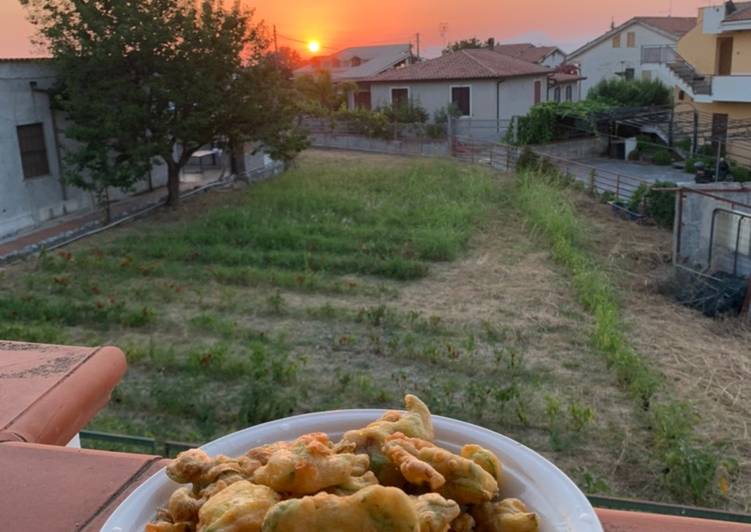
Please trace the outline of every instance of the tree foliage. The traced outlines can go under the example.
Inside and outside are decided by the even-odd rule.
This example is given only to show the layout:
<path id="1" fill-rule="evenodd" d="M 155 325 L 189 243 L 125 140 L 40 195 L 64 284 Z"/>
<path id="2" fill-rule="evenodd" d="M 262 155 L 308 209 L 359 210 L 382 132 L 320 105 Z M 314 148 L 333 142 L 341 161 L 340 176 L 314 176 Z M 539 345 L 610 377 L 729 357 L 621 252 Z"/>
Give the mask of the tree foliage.
<path id="1" fill-rule="evenodd" d="M 295 87 L 303 99 L 300 103 L 302 110 L 310 114 L 325 114 L 347 107 L 348 94 L 359 89 L 355 82 L 335 82 L 328 70 L 320 69 L 311 74 L 306 74 L 295 79 Z"/>
<path id="2" fill-rule="evenodd" d="M 444 54 L 455 52 L 465 49 L 472 49 L 491 48 L 494 46 L 494 42 L 491 38 L 484 42 L 476 37 L 473 37 L 461 40 L 450 43 L 442 52 Z"/>
<path id="3" fill-rule="evenodd" d="M 179 172 L 196 150 L 212 142 L 235 146 L 252 141 L 265 143 L 273 154 L 286 160 L 304 146 L 304 137 L 294 129 L 295 106 L 289 72 L 269 51 L 265 27 L 252 21 L 253 11 L 242 8 L 239 0 L 226 10 L 220 0 L 141 0 L 137 2 L 109 0 L 22 0 L 39 32 L 39 38 L 54 57 L 61 86 L 56 100 L 74 125 L 65 133 L 80 144 L 79 151 L 68 158 L 76 170 L 89 172 L 78 180 L 99 188 L 106 182 L 127 187 L 142 178 L 152 162 L 162 160 L 168 167 L 169 204 L 175 205 L 179 197 Z"/>
<path id="4" fill-rule="evenodd" d="M 615 79 L 604 79 L 591 88 L 587 96 L 588 100 L 601 102 L 618 107 L 642 107 L 671 105 L 673 101 L 672 91 L 659 80 L 628 80 L 617 78 Z"/>

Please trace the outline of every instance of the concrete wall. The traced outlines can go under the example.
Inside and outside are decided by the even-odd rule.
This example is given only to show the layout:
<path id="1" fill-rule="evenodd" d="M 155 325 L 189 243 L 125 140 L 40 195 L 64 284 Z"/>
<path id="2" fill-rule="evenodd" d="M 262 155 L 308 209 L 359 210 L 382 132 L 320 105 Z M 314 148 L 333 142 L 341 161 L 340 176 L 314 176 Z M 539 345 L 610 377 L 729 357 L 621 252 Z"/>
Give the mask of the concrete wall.
<path id="1" fill-rule="evenodd" d="M 505 79 L 498 87 L 496 80 L 472 80 L 462 81 L 374 83 L 371 87 L 371 99 L 374 107 L 391 105 L 391 88 L 408 88 L 411 99 L 426 109 L 431 116 L 440 109 L 446 108 L 451 102 L 451 86 L 470 86 L 471 118 L 482 120 L 495 120 L 498 112 L 496 96 L 499 95 L 501 120 L 510 120 L 513 116 L 526 115 L 530 108 L 534 103 L 534 81 L 542 82 L 542 98 L 545 102 L 547 91 L 547 78 L 543 77 L 526 77 Z"/>
<path id="2" fill-rule="evenodd" d="M 590 89 L 602 80 L 617 77 L 616 72 L 623 72 L 627 68 L 635 68 L 635 79 L 642 79 L 641 47 L 647 45 L 674 45 L 676 41 L 639 24 L 632 24 L 620 32 L 620 48 L 614 48 L 611 37 L 575 56 L 568 56 L 567 61 L 571 63 L 577 63 L 581 65 L 582 75 L 588 78 L 582 81 L 582 94 L 585 98 Z M 627 38 L 628 32 L 634 32 L 636 38 L 635 47 L 629 49 Z M 654 66 L 647 66 L 646 70 L 654 70 Z"/>
<path id="3" fill-rule="evenodd" d="M 588 159 L 601 156 L 607 149 L 607 140 L 594 137 L 552 143 L 534 146 L 535 151 L 556 157 L 574 160 L 583 159 Z"/>
<path id="4" fill-rule="evenodd" d="M 700 8 L 699 12 L 697 25 L 680 39 L 677 44 L 676 49 L 679 54 L 690 63 L 691 63 L 698 72 L 710 75 L 716 73 L 716 35 L 705 33 L 704 28 L 704 22 L 705 10 Z"/>
<path id="5" fill-rule="evenodd" d="M 308 136 L 312 147 L 342 149 L 381 153 L 406 155 L 449 156 L 449 145 L 447 141 L 419 140 L 403 140 L 393 141 L 369 138 L 361 136 L 319 133 L 315 133 Z"/>
<path id="6" fill-rule="evenodd" d="M 23 62 L 0 62 L 0 236 L 11 234 L 27 227 L 39 224 L 57 216 L 91 207 L 92 203 L 89 194 L 70 187 L 63 187 L 61 180 L 61 171 L 48 95 L 32 90 L 30 82 L 36 82 L 39 89 L 46 89 L 53 85 L 55 77 L 49 63 L 37 61 Z M 49 170 L 49 175 L 24 179 L 17 133 L 17 127 L 34 123 L 43 123 Z"/>
<path id="7" fill-rule="evenodd" d="M 717 271 L 733 273 L 735 258 L 736 241 L 738 237 L 738 224 L 740 217 L 734 214 L 718 211 L 715 217 L 715 230 L 712 238 L 712 218 L 716 209 L 724 209 L 751 214 L 751 209 L 745 208 L 695 193 L 686 193 L 681 213 L 682 225 L 678 232 L 678 207 L 676 211 L 676 229 L 674 233 L 674 259 L 676 263 L 700 270 Z M 738 275 L 745 276 L 751 275 L 751 220 L 746 219 L 742 222 L 738 249 L 740 250 L 736 265 Z M 694 185 L 696 189 L 713 189 L 712 194 L 730 200 L 751 205 L 751 189 L 739 192 L 716 192 L 717 189 L 739 190 L 740 184 L 714 183 L 705 185 Z M 712 246 L 712 262 L 709 262 L 710 242 Z M 680 247 L 676 244 L 680 233 Z"/>

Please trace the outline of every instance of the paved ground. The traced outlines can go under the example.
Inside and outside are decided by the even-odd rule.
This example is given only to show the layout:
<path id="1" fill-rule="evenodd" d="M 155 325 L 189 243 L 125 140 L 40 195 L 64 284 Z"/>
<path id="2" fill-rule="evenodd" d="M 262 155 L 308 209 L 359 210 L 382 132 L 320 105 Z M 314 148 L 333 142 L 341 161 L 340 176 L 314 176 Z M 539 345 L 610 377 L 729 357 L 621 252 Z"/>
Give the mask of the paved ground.
<path id="1" fill-rule="evenodd" d="M 652 182 L 659 181 L 671 181 L 676 183 L 685 182 L 689 182 L 693 183 L 693 177 L 689 174 L 685 173 L 682 169 L 676 169 L 670 166 L 660 166 L 620 160 L 601 158 L 588 159 L 578 160 L 583 164 L 589 165 L 608 172 L 639 178 L 643 180 Z"/>

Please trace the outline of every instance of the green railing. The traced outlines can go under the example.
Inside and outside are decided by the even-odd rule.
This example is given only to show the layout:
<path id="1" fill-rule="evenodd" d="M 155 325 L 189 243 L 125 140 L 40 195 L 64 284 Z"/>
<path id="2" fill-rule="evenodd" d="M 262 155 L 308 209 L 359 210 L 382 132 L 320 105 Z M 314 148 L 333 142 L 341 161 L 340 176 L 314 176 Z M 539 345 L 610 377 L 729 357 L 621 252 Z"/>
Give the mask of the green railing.
<path id="1" fill-rule="evenodd" d="M 657 514 L 742 523 L 751 523 L 751 515 L 721 511 L 712 509 L 677 505 L 595 495 L 589 495 L 588 498 L 594 507 L 601 508 Z M 107 433 L 92 431 L 80 431 L 82 444 L 90 442 L 94 444 L 92 448 L 126 452 L 141 452 L 169 457 L 173 457 L 181 451 L 199 446 L 200 444 L 170 441 L 161 441 L 151 438 Z"/>

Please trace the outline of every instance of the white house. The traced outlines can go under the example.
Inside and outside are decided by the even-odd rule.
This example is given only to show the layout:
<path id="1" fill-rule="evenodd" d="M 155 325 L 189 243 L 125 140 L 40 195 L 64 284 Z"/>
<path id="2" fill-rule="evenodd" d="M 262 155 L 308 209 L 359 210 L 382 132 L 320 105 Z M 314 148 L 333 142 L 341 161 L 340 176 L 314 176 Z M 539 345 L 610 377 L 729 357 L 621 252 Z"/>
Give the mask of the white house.
<path id="1" fill-rule="evenodd" d="M 642 66 L 641 50 L 643 46 L 674 46 L 682 36 L 691 30 L 697 23 L 696 17 L 635 17 L 584 45 L 566 57 L 566 63 L 579 65 L 581 75 L 586 78 L 582 83 L 582 90 L 584 97 L 591 88 L 602 80 L 620 76 L 626 79 L 651 79 L 659 74 L 648 66 Z"/>
<path id="2" fill-rule="evenodd" d="M 488 49 L 466 49 L 402 68 L 386 72 L 370 80 L 373 103 L 377 108 L 411 101 L 419 104 L 432 115 L 454 103 L 461 114 L 460 119 L 475 124 L 486 120 L 497 124 L 508 123 L 514 116 L 525 115 L 534 104 L 546 101 L 548 77 L 552 70 L 539 65 L 504 55 Z M 492 127 L 500 129 L 500 125 Z"/>
<path id="3" fill-rule="evenodd" d="M 347 48 L 328 56 L 316 57 L 312 59 L 310 64 L 297 69 L 292 73 L 296 76 L 311 75 L 321 70 L 325 70 L 331 73 L 332 80 L 336 82 L 350 81 L 358 84 L 359 90 L 349 94 L 348 105 L 349 109 L 360 108 L 371 109 L 371 94 L 368 79 L 392 69 L 403 67 L 414 62 L 411 44 L 395 44 L 391 45 L 365 46 Z"/>
<path id="4" fill-rule="evenodd" d="M 547 67 L 553 70 L 548 79 L 547 100 L 556 102 L 577 101 L 582 99 L 581 83 L 585 78 L 580 73 L 578 67 L 566 64 L 566 55 L 561 49 L 555 46 L 537 46 L 530 43 L 515 43 L 511 44 L 498 44 L 493 48 L 497 52 L 512 57 Z"/>
<path id="5" fill-rule="evenodd" d="M 94 204 L 89 194 L 64 184 L 61 175 L 61 117 L 51 111 L 49 96 L 45 91 L 55 83 L 55 74 L 48 59 L 0 59 L 0 238 L 64 214 L 90 208 Z"/>

